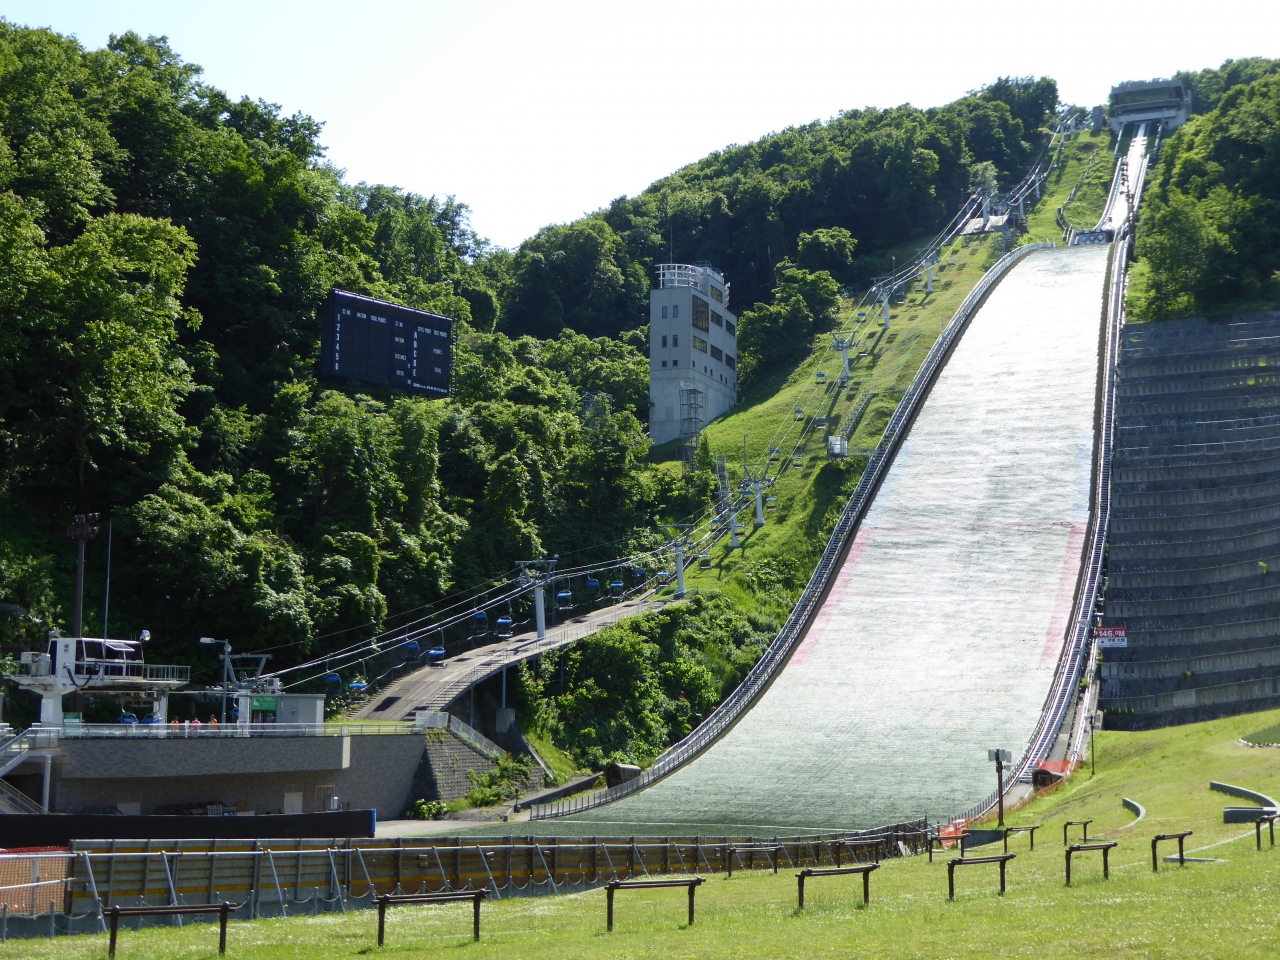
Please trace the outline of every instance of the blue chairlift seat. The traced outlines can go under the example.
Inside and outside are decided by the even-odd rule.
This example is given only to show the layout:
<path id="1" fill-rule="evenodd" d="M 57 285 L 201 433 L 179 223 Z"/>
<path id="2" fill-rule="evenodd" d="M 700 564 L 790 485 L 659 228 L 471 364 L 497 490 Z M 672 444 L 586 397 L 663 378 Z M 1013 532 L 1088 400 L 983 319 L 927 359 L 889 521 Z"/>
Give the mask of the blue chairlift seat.
<path id="1" fill-rule="evenodd" d="M 826 378 L 826 374 L 822 371 L 818 371 L 816 374 L 816 378 L 817 382 L 825 382 Z"/>
<path id="2" fill-rule="evenodd" d="M 415 641 L 410 641 L 404 645 L 403 649 L 406 653 L 415 655 L 420 652 L 420 645 Z"/>
<path id="3" fill-rule="evenodd" d="M 509 637 L 513 635 L 513 621 L 511 617 L 507 616 L 502 616 L 497 619 L 496 624 L 496 632 L 499 637 Z"/>
<path id="4" fill-rule="evenodd" d="M 366 682 L 357 680 L 348 684 L 348 688 L 353 691 L 362 691 L 369 686 Z"/>
<path id="5" fill-rule="evenodd" d="M 770 496 L 765 498 L 765 503 L 768 508 L 773 509 L 777 508 L 777 496 Z"/>
<path id="6" fill-rule="evenodd" d="M 657 578 L 658 583 L 662 585 L 668 584 L 671 578 L 671 573 L 666 570 L 658 571 Z"/>
<path id="7" fill-rule="evenodd" d="M 780 449 L 775 447 L 770 449 L 770 453 L 769 460 L 775 462 L 780 459 Z"/>
<path id="8" fill-rule="evenodd" d="M 573 608 L 573 593 L 567 589 L 556 593 L 557 609 L 562 610 L 569 610 Z"/>
<path id="9" fill-rule="evenodd" d="M 442 646 L 437 646 L 428 650 L 428 663 L 431 665 L 438 665 L 442 663 L 446 655 L 446 649 Z"/>
<path id="10" fill-rule="evenodd" d="M 805 411 L 801 408 L 796 408 L 794 412 L 794 417 L 795 421 L 799 421 L 803 420 L 805 415 Z"/>
<path id="11" fill-rule="evenodd" d="M 338 684 L 341 683 L 341 678 L 339 674 L 335 673 L 329 673 L 325 675 L 324 679 L 326 683 Z"/>
<path id="12" fill-rule="evenodd" d="M 611 594 L 615 596 L 621 595 L 625 589 L 625 585 L 623 581 L 619 580 L 613 580 L 609 585 Z"/>
<path id="13" fill-rule="evenodd" d="M 119 723 L 129 725 L 136 724 L 138 723 L 138 719 L 134 713 L 122 711 L 119 717 Z"/>

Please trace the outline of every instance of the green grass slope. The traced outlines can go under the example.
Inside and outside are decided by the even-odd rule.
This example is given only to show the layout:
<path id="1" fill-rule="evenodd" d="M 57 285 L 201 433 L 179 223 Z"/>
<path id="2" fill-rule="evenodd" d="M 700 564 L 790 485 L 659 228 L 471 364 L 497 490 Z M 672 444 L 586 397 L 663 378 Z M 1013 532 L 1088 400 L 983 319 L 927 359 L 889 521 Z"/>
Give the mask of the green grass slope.
<path id="1" fill-rule="evenodd" d="M 1274 916 L 1280 889 L 1280 849 L 1255 850 L 1252 826 L 1222 824 L 1222 806 L 1241 802 L 1207 789 L 1210 778 L 1280 795 L 1280 749 L 1240 747 L 1236 739 L 1280 720 L 1280 711 L 1148 732 L 1104 732 L 1098 736 L 1097 775 L 1085 771 L 1009 816 L 1009 823 L 1042 824 L 1033 853 L 1025 835 L 1013 838 L 1006 896 L 999 896 L 994 866 L 957 870 L 957 898 L 947 901 L 946 854 L 889 861 L 872 877 L 870 906 L 863 908 L 858 878 L 818 878 L 807 884 L 805 912 L 797 912 L 795 871 L 710 876 L 697 894 L 697 924 L 686 927 L 684 895 L 680 890 L 626 891 L 617 896 L 615 933 L 604 933 L 605 893 L 601 890 L 559 897 L 491 902 L 483 907 L 483 940 L 471 944 L 469 907 L 398 908 L 388 919 L 387 948 L 376 951 L 376 916 L 372 911 L 242 924 L 230 928 L 228 955 L 249 960 L 283 960 L 352 957 L 374 952 L 396 956 L 453 955 L 559 960 L 563 957 L 795 957 L 833 956 L 985 958 L 989 957 L 1270 958 L 1280 953 L 1280 926 Z M 138 960 L 213 956 L 217 930 L 203 926 L 121 933 L 120 956 Z M 1103 881 L 1099 854 L 1083 854 L 1073 865 L 1073 887 L 1064 887 L 1063 821 L 1092 818 L 1092 834 L 1120 842 L 1111 859 L 1111 880 Z M 12 956 L 86 960 L 104 955 L 105 937 L 9 942 L 4 949 Z M 1187 854 L 1219 862 L 1150 867 L 1150 836 L 1192 828 Z M 1139 801 L 1148 812 L 1140 823 L 1120 804 L 1123 796 Z M 999 852 L 993 845 L 971 851 L 974 857 Z"/>

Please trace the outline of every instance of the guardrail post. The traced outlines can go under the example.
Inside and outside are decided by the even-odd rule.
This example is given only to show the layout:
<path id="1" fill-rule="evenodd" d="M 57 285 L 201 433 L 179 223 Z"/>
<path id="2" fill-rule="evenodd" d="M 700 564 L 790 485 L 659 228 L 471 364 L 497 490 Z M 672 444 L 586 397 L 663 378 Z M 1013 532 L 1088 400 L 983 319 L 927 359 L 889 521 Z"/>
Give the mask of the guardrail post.
<path id="1" fill-rule="evenodd" d="M 614 920 L 614 903 L 615 889 L 612 885 L 607 888 L 607 931 L 612 933 Z"/>
<path id="2" fill-rule="evenodd" d="M 225 900 L 221 905 L 219 913 L 220 930 L 219 937 L 219 955 L 225 955 L 226 951 L 226 945 L 227 927 L 232 904 Z"/>
<path id="3" fill-rule="evenodd" d="M 110 910 L 109 937 L 109 945 L 108 954 L 109 958 L 115 958 L 119 920 L 120 916 L 119 911 L 120 909 L 118 905 L 113 905 Z"/>

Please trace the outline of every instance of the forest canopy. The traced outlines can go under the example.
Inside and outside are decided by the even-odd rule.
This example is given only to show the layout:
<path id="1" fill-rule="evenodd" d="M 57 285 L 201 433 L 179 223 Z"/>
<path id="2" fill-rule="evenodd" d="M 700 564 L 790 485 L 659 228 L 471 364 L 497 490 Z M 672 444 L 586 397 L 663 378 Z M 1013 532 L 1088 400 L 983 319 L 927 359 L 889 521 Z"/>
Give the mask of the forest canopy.
<path id="1" fill-rule="evenodd" d="M 512 251 L 496 249 L 472 230 L 464 202 L 349 181 L 325 158 L 319 120 L 215 89 L 162 38 L 120 34 L 101 50 L 85 50 L 75 39 L 0 21 L 0 409 L 0 642 L 5 653 L 27 648 L 69 622 L 73 549 L 65 534 L 72 513 L 100 511 L 113 539 L 110 634 L 153 633 L 156 659 L 190 663 L 198 636 L 231 637 L 239 650 L 274 649 L 275 667 L 373 633 L 448 596 L 509 573 L 515 560 L 544 555 L 603 560 L 659 542 L 658 523 L 698 507 L 710 489 L 648 465 L 647 293 L 655 261 L 710 259 L 729 274 L 746 344 L 822 322 L 865 258 L 930 229 L 953 212 L 977 163 L 992 162 L 1006 181 L 1020 174 L 1058 97 L 1053 80 L 1011 77 L 939 109 L 858 110 L 720 151 L 570 224 L 548 226 Z M 436 402 L 316 378 L 319 306 L 334 286 L 456 318 L 454 396 Z M 102 631 L 106 532 L 90 546 L 85 630 Z"/>
<path id="2" fill-rule="evenodd" d="M 1160 319 L 1219 309 L 1236 301 L 1280 301 L 1280 73 L 1272 72 L 1250 83 L 1237 85 L 1224 92 L 1211 112 L 1195 117 L 1165 140 L 1159 161 L 1150 172 L 1137 234 L 1137 252 L 1146 275 L 1134 297 L 1133 310 L 1147 319 Z"/>

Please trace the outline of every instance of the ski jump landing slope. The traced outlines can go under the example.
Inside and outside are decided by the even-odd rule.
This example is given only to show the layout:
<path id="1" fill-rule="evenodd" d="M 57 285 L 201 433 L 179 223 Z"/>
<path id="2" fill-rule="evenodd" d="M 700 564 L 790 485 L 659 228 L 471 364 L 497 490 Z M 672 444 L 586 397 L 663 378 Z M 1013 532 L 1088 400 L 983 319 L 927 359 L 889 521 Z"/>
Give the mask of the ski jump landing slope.
<path id="1" fill-rule="evenodd" d="M 700 757 L 642 792 L 571 818 L 579 824 L 632 824 L 637 832 L 778 832 L 869 827 L 919 815 L 950 815 L 992 792 L 996 780 L 986 750 L 997 746 L 1021 755 L 1039 717 L 1070 620 L 1089 511 L 1101 315 L 1107 259 L 1106 247 L 1070 247 L 1033 253 L 1008 273 L 976 315 L 943 370 L 893 464 L 812 627 L 771 687 L 737 725 Z"/>

